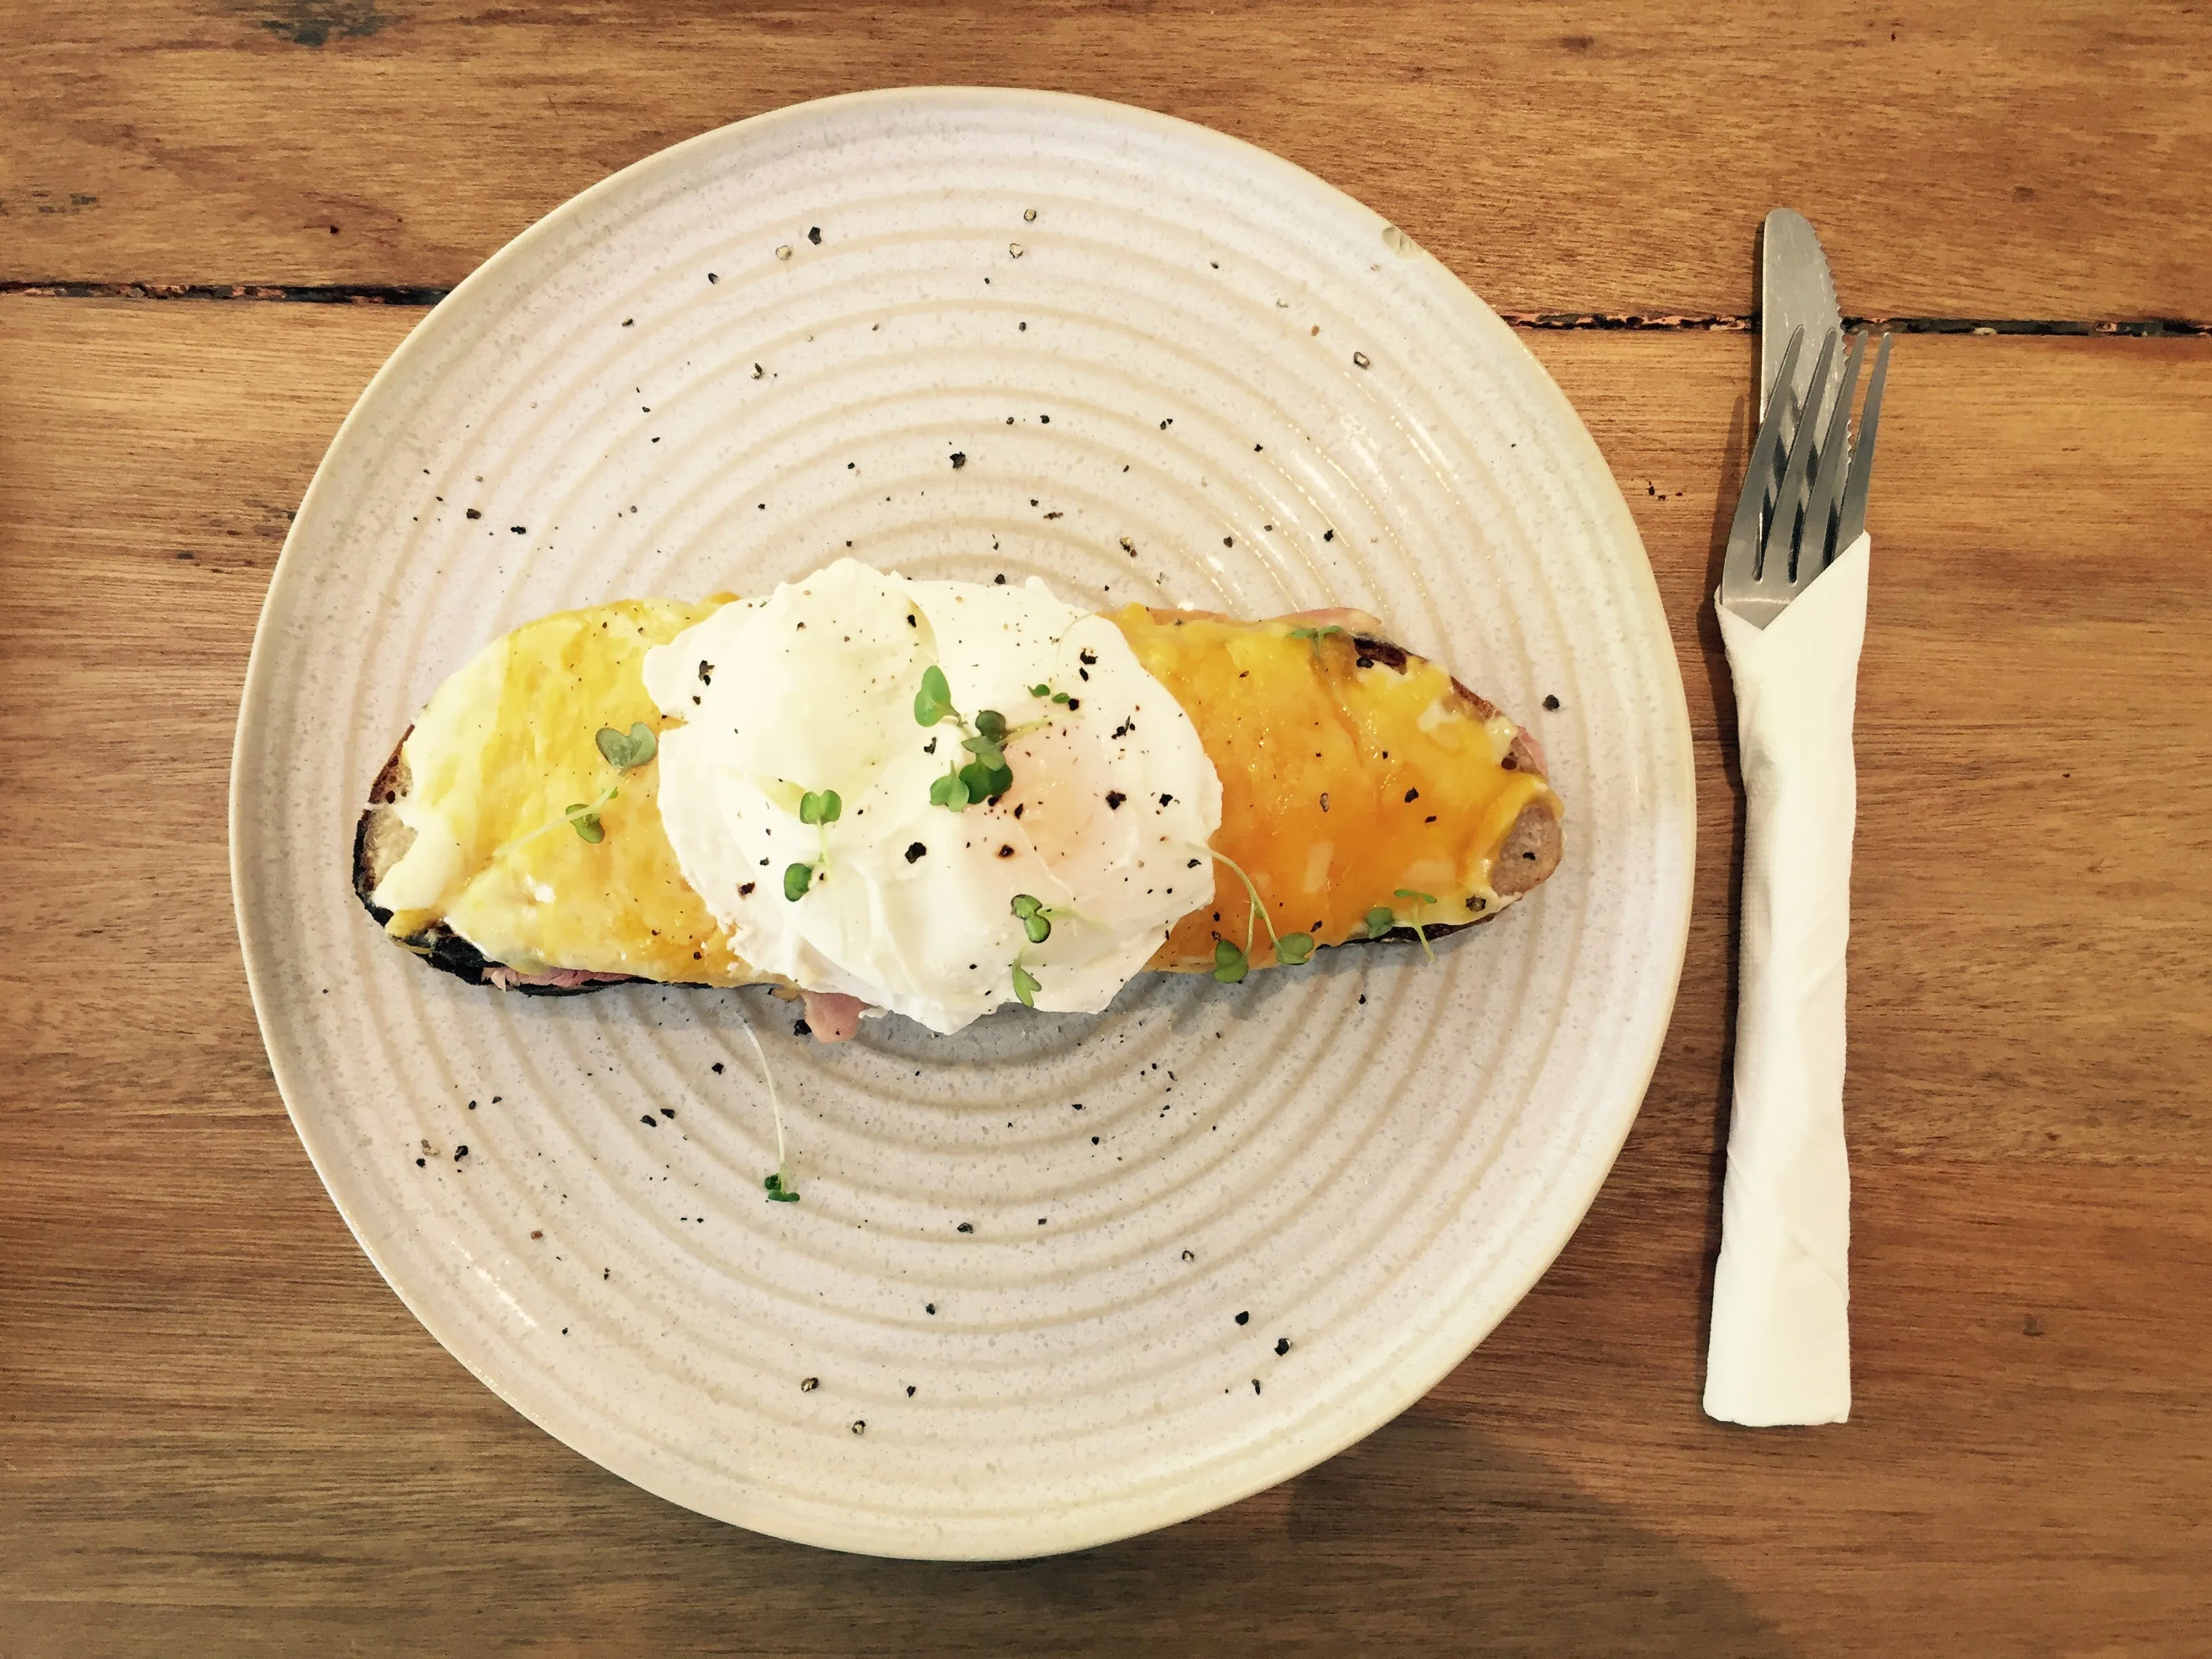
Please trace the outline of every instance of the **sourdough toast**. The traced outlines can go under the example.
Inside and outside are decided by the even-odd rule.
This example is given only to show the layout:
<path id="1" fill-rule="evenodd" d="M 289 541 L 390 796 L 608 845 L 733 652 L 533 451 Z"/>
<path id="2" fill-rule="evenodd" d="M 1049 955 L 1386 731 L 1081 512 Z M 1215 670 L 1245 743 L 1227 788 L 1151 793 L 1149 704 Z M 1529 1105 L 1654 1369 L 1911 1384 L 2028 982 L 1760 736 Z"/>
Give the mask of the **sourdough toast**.
<path id="1" fill-rule="evenodd" d="M 1438 939 L 1492 919 L 1502 907 L 1534 890 L 1556 870 L 1564 852 L 1564 834 L 1557 799 L 1547 788 L 1522 808 L 1504 836 L 1491 867 L 1490 885 L 1498 900 L 1467 920 L 1395 926 L 1380 934 L 1356 935 L 1340 942 L 1414 942 Z M 444 921 L 434 917 L 398 940 L 432 967 L 473 984 L 488 984 L 537 995 L 575 995 L 642 976 L 560 969 L 526 974 L 493 960 Z M 350 872 L 354 892 L 381 927 L 392 916 L 373 896 L 385 875 L 406 851 L 415 834 L 401 819 L 395 805 L 412 787 L 405 750 L 410 730 L 398 741 L 378 774 L 356 827 Z M 1279 620 L 1310 622 L 1341 618 L 1346 623 L 1342 648 L 1358 669 L 1381 668 L 1400 676 L 1425 665 L 1424 659 L 1375 633 L 1355 630 L 1380 625 L 1362 612 L 1327 612 Z M 1215 962 L 1209 951 L 1170 941 L 1149 964 L 1158 971 L 1211 972 Z M 1502 768 L 1545 778 L 1544 757 L 1527 732 L 1516 726 Z M 1452 677 L 1449 681 L 1456 714 L 1483 724 L 1500 719 L 1498 708 Z M 1162 623 L 1191 620 L 1206 613 L 1154 611 L 1152 618 Z M 1272 965 L 1271 952 L 1256 952 L 1254 967 Z M 769 975 L 750 982 L 781 983 Z"/>

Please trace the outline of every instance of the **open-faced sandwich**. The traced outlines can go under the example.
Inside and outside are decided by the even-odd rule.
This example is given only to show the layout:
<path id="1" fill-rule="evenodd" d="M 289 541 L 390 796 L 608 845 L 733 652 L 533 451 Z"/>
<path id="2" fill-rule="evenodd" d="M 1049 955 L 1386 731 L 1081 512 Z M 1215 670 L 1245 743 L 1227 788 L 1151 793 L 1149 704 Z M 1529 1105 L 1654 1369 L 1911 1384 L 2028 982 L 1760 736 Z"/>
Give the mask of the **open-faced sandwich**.
<path id="1" fill-rule="evenodd" d="M 437 690 L 376 778 L 354 840 L 355 890 L 387 933 L 437 968 L 499 988 L 568 994 L 625 981 L 796 987 L 817 1037 L 849 1036 L 864 1011 L 890 1009 L 947 1033 L 1006 1003 L 1095 1012 L 1140 970 L 1205 972 L 1227 981 L 1355 939 L 1428 939 L 1493 916 L 1550 875 L 1562 854 L 1561 807 L 1529 735 L 1441 668 L 1387 641 L 1364 612 L 1316 612 L 1258 622 L 1133 606 L 1101 617 L 1060 602 L 1046 587 L 905 580 L 848 559 L 756 599 L 623 601 L 540 618 L 489 645 Z"/>

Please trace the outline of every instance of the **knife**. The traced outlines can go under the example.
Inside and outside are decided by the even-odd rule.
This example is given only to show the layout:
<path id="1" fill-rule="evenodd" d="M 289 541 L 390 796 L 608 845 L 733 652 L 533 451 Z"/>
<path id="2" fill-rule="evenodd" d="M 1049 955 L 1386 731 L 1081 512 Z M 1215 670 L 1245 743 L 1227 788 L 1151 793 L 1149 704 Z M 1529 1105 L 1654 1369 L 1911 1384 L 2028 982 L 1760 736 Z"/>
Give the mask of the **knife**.
<path id="1" fill-rule="evenodd" d="M 1815 229 L 1803 214 L 1778 207 L 1765 216 L 1761 240 L 1761 350 L 1759 417 L 1762 422 L 1778 392 L 1785 392 L 1786 431 L 1794 434 L 1802 413 L 1821 342 L 1840 327 L 1840 314 L 1827 260 Z M 1802 326 L 1804 343 L 1787 389 L 1778 386 L 1782 362 L 1794 331 Z M 1784 477 L 1786 444 L 1764 487 L 1770 514 Z M 1842 373 L 1843 352 L 1835 354 L 1820 405 L 1825 407 Z M 1820 456 L 1820 433 L 1815 433 L 1808 471 L 1816 469 Z"/>
<path id="2" fill-rule="evenodd" d="M 1820 343 L 1840 325 L 1840 314 L 1826 258 L 1814 227 L 1804 216 L 1787 208 L 1776 208 L 1765 217 L 1761 250 L 1761 358 L 1759 418 L 1762 422 L 1776 390 L 1781 362 L 1794 330 L 1802 327 L 1805 340 L 1788 393 L 1786 430 L 1795 432 Z M 1838 356 L 1824 394 L 1832 390 L 1842 364 Z"/>

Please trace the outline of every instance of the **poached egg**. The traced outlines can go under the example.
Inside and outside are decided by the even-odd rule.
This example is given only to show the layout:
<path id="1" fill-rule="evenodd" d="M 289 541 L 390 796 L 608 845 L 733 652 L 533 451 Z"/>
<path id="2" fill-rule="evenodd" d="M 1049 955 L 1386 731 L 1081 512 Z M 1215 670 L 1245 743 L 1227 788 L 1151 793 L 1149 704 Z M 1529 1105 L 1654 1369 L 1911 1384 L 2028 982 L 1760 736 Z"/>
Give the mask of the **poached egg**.
<path id="1" fill-rule="evenodd" d="M 1144 665 L 1115 623 L 1060 602 L 1037 580 L 1019 586 L 910 580 L 848 558 L 764 596 L 731 602 L 644 655 L 644 689 L 669 724 L 659 732 L 658 812 L 683 874 L 745 963 L 811 991 L 847 994 L 948 1034 L 1010 1000 L 1060 1012 L 1098 1012 L 1161 948 L 1180 919 L 1210 904 L 1215 890 L 1209 842 L 1221 824 L 1222 785 L 1189 715 Z M 994 743 L 1004 761 L 995 797 L 964 803 L 940 781 L 990 756 Z"/>

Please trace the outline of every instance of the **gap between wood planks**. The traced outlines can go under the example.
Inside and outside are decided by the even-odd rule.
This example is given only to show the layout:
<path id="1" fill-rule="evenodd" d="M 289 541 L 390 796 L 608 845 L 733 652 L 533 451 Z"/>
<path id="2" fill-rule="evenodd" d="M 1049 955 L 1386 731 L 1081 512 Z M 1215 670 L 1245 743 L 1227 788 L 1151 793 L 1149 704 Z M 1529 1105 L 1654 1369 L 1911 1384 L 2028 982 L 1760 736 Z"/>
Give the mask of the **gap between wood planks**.
<path id="1" fill-rule="evenodd" d="M 166 301 L 235 301 L 432 307 L 453 290 L 433 287 L 353 285 L 172 284 L 54 281 L 0 281 L 0 295 Z M 1899 333 L 2155 337 L 2212 337 L 2212 321 L 2179 319 L 2101 319 L 1907 317 L 1846 317 L 1847 327 L 1877 326 Z M 1759 313 L 1644 314 L 1560 312 L 1507 313 L 1499 314 L 1511 326 L 1528 329 L 1638 331 L 1757 331 Z"/>

